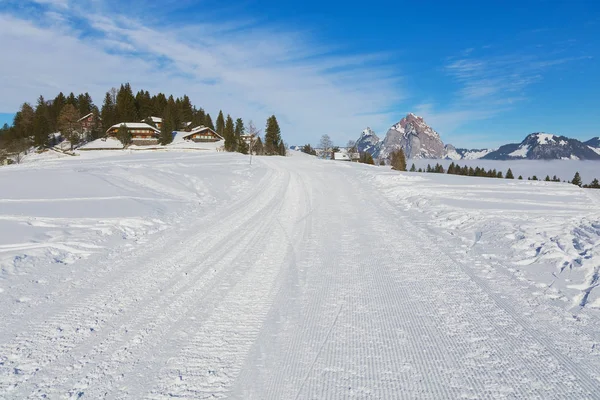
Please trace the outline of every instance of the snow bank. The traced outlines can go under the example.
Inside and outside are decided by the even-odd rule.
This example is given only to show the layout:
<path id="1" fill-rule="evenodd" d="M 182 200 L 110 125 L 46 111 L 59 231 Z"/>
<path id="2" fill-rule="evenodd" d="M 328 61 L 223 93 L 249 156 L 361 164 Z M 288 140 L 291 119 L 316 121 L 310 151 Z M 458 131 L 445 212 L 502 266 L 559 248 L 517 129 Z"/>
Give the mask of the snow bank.
<path id="1" fill-rule="evenodd" d="M 115 149 L 122 149 L 123 147 L 122 143 L 118 139 L 111 137 L 106 138 L 100 138 L 85 144 L 78 149 L 83 150 L 94 150 Z"/>
<path id="2" fill-rule="evenodd" d="M 561 301 L 568 307 L 581 307 L 600 308 L 600 289 L 596 289 L 598 282 L 600 255 L 600 190 L 582 189 L 570 184 L 561 183 L 466 177 L 441 174 L 411 173 L 395 173 L 383 168 L 368 168 L 368 179 L 381 189 L 389 200 L 409 211 L 415 211 L 427 217 L 424 222 L 440 234 L 459 239 L 464 253 L 476 253 L 481 257 L 488 260 L 488 267 L 507 271 L 521 281 L 530 283 L 537 292 Z M 546 165 L 568 165 L 568 163 L 528 162 L 532 170 Z M 580 162 L 571 167 L 583 170 L 580 166 L 589 164 Z"/>

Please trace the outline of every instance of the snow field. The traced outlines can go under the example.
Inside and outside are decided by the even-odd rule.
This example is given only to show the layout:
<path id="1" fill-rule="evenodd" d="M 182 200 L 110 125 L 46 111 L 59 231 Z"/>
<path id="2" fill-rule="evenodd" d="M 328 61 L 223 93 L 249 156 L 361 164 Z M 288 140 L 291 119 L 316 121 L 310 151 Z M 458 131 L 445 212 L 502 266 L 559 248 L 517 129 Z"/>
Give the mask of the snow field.
<path id="1" fill-rule="evenodd" d="M 0 284 L 0 398 L 113 398 L 382 399 L 528 398 L 561 399 L 600 398 L 600 329 L 594 289 L 590 289 L 584 306 L 578 305 L 598 258 L 599 195 L 570 185 L 395 172 L 385 168 L 323 160 L 296 153 L 291 157 L 256 157 L 251 167 L 242 155 L 201 152 L 105 152 L 106 156 L 87 155 L 0 169 L 0 184 L 29 183 L 0 198 L 0 219 L 0 232 L 1 244 L 22 246 L 4 253 Z M 58 262 L 24 244 L 56 244 L 51 238 L 97 246 L 84 257 L 74 251 L 72 263 Z M 126 235 L 118 223 L 129 220 L 152 223 L 151 228 L 134 225 Z M 50 219 L 53 227 L 28 225 L 40 218 Z M 27 266 L 13 264 L 16 256 L 30 258 Z M 566 260 L 571 266 L 559 272 Z"/>

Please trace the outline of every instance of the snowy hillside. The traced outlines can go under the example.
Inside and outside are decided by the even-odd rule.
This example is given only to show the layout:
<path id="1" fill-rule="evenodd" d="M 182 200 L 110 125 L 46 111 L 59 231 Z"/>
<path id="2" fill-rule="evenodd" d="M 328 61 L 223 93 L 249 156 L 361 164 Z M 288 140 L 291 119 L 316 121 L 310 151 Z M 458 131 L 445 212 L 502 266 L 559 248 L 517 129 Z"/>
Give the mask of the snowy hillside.
<path id="1" fill-rule="evenodd" d="M 600 251 L 600 190 L 584 190 L 568 184 L 397 172 L 385 167 L 323 160 L 294 151 L 290 157 L 255 157 L 251 166 L 247 155 L 172 149 L 168 151 L 90 151 L 59 158 L 30 158 L 28 163 L 0 168 L 0 202 L 0 398 L 117 398 L 364 399 L 595 398 L 600 388 L 600 290 L 597 286 Z"/>

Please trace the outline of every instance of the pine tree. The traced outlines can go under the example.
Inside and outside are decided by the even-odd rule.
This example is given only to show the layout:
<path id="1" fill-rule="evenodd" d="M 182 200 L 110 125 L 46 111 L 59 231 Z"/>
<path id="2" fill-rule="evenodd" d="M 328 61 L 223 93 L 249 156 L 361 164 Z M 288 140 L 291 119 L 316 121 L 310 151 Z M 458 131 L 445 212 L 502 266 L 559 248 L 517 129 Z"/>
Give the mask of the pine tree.
<path id="1" fill-rule="evenodd" d="M 163 93 L 159 93 L 153 97 L 152 100 L 152 104 L 153 110 L 152 115 L 155 116 L 161 116 L 164 111 L 167 105 L 167 99 L 166 97 Z"/>
<path id="2" fill-rule="evenodd" d="M 237 118 L 235 122 L 235 136 L 239 138 L 240 136 L 244 134 L 245 130 L 244 124 L 242 119 L 241 118 Z"/>
<path id="3" fill-rule="evenodd" d="M 228 115 L 225 124 L 223 133 L 225 141 L 224 145 L 226 151 L 233 152 L 237 151 L 237 145 L 238 141 L 235 135 L 235 129 L 233 120 L 230 115 Z"/>
<path id="4" fill-rule="evenodd" d="M 78 109 L 80 116 L 84 116 L 92 112 L 93 106 L 93 102 L 91 96 L 87 92 L 84 94 L 80 94 L 77 99 Z"/>
<path id="5" fill-rule="evenodd" d="M 125 124 L 121 124 L 117 131 L 116 138 L 122 143 L 124 147 L 132 143 L 132 136 L 129 130 Z"/>
<path id="6" fill-rule="evenodd" d="M 416 172 L 416 167 L 414 163 L 413 163 L 410 169 L 410 172 Z"/>
<path id="7" fill-rule="evenodd" d="M 181 115 L 182 121 L 186 123 L 188 122 L 192 122 L 193 118 L 193 110 L 191 102 L 188 96 L 184 95 L 181 101 Z"/>
<path id="8" fill-rule="evenodd" d="M 431 173 L 432 171 L 431 165 L 429 164 L 428 163 L 426 170 L 427 173 Z"/>
<path id="9" fill-rule="evenodd" d="M 544 181 L 549 182 L 551 181 L 550 177 L 551 176 L 547 175 L 544 180 Z"/>
<path id="10" fill-rule="evenodd" d="M 201 108 L 199 110 L 195 110 L 193 115 L 192 122 L 192 126 L 207 126 L 205 121 L 206 117 L 205 111 Z"/>
<path id="11" fill-rule="evenodd" d="M 111 92 L 107 92 L 105 96 L 103 104 L 101 110 L 101 117 L 103 124 L 107 129 L 111 127 L 117 123 L 116 108 L 116 104 L 114 104 L 113 99 Z"/>
<path id="12" fill-rule="evenodd" d="M 281 141 L 279 146 L 279 150 L 278 155 L 282 156 L 286 156 L 287 154 L 286 146 L 285 145 L 283 141 Z"/>
<path id="13" fill-rule="evenodd" d="M 523 177 L 520 175 L 519 174 L 518 180 L 523 180 Z"/>
<path id="14" fill-rule="evenodd" d="M 536 175 L 533 175 L 533 178 L 532 176 L 531 180 L 536 181 L 538 181 L 538 179 Z"/>
<path id="15" fill-rule="evenodd" d="M 220 109 L 216 122 L 216 132 L 220 135 L 225 138 L 224 132 L 225 126 L 225 122 L 223 114 L 221 110 Z"/>
<path id="16" fill-rule="evenodd" d="M 599 189 L 600 189 L 600 183 L 598 179 L 596 177 L 590 184 L 588 187 L 590 188 Z"/>
<path id="17" fill-rule="evenodd" d="M 33 133 L 34 139 L 34 145 L 40 147 L 46 147 L 49 143 L 50 126 L 49 117 L 49 112 L 48 107 L 42 95 L 38 99 L 38 100 L 34 115 Z"/>
<path id="18" fill-rule="evenodd" d="M 257 137 L 255 144 L 253 146 L 253 151 L 255 155 L 264 155 L 264 145 L 260 137 Z"/>
<path id="19" fill-rule="evenodd" d="M 265 154 L 270 155 L 274 155 L 281 154 L 281 144 L 282 142 L 280 129 L 276 118 L 273 114 L 272 116 L 268 118 L 266 127 L 265 132 Z"/>
<path id="20" fill-rule="evenodd" d="M 116 113 L 118 122 L 136 122 L 139 120 L 139 116 L 137 115 L 137 111 L 135 99 L 130 85 L 127 83 L 123 85 L 122 84 L 117 94 L 116 103 Z"/>
<path id="21" fill-rule="evenodd" d="M 503 174 L 502 171 L 498 171 L 496 177 L 501 179 L 503 178 Z"/>
<path id="22" fill-rule="evenodd" d="M 147 91 L 140 90 L 136 95 L 135 99 L 136 105 L 140 119 L 144 119 L 152 116 L 156 116 L 161 114 L 155 114 L 154 111 L 153 102 L 149 92 Z"/>
<path id="23" fill-rule="evenodd" d="M 66 99 L 63 93 L 61 92 L 53 99 L 49 108 L 49 114 L 50 130 L 53 132 L 59 130 L 58 125 L 58 119 L 61 111 L 66 104 Z"/>
<path id="24" fill-rule="evenodd" d="M 572 181 L 571 182 L 571 183 L 580 187 L 582 186 L 582 183 L 581 178 L 579 172 L 576 172 Z"/>
<path id="25" fill-rule="evenodd" d="M 160 144 L 166 145 L 172 142 L 173 138 L 173 131 L 175 131 L 178 124 L 177 113 L 175 101 L 171 95 L 168 100 L 164 111 L 162 114 L 162 119 L 161 130 L 160 134 L 159 139 Z"/>
<path id="26" fill-rule="evenodd" d="M 509 168 L 506 173 L 506 179 L 514 179 L 514 176 L 512 170 Z"/>
<path id="27" fill-rule="evenodd" d="M 247 142 L 241 137 L 236 137 L 237 143 L 238 141 L 237 148 L 238 153 L 247 154 L 249 153 L 249 146 Z"/>
<path id="28" fill-rule="evenodd" d="M 215 127 L 212 121 L 212 119 L 209 113 L 207 113 L 205 119 L 205 121 L 204 126 L 208 127 L 214 131 L 215 131 Z"/>
<path id="29" fill-rule="evenodd" d="M 67 104 L 71 104 L 72 105 L 77 109 L 78 109 L 78 102 L 73 92 L 71 92 L 67 98 L 66 101 Z"/>
<path id="30" fill-rule="evenodd" d="M 417 172 L 422 173 L 423 172 L 422 168 L 419 168 Z"/>
<path id="31" fill-rule="evenodd" d="M 359 162 L 362 163 L 371 165 L 375 165 L 374 160 L 371 154 L 367 152 L 363 152 L 359 154 Z"/>

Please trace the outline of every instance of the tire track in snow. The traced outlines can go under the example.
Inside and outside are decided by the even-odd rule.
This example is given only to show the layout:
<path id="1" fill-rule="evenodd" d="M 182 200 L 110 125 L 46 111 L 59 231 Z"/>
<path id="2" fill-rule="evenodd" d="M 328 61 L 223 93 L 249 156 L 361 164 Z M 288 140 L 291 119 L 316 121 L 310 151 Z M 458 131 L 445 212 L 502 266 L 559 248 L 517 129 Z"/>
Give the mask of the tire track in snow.
<path id="1" fill-rule="evenodd" d="M 545 387 L 539 387 L 534 391 L 545 398 L 558 396 L 558 398 L 600 398 L 600 395 L 594 395 L 600 388 L 600 382 L 590 377 L 587 372 L 591 367 L 583 368 L 558 350 L 554 341 L 549 339 L 545 334 L 525 321 L 502 296 L 493 290 L 464 263 L 453 258 L 451 250 L 446 249 L 447 244 L 437 238 L 438 234 L 426 225 L 420 225 L 407 219 L 385 198 L 379 204 L 390 215 L 397 215 L 399 219 L 405 219 L 406 224 L 411 226 L 410 232 L 414 240 L 424 243 L 430 242 L 429 238 L 435 239 L 437 247 L 428 250 L 436 254 L 437 262 L 455 266 L 470 280 L 464 284 L 471 287 L 464 293 L 474 302 L 487 308 L 488 314 L 484 313 L 480 315 L 494 328 L 494 333 L 506 340 L 508 345 L 497 344 L 493 350 L 496 354 L 500 354 L 505 359 L 521 360 L 522 363 L 534 363 L 532 367 L 523 372 L 514 366 L 519 365 L 515 360 L 512 366 L 510 379 L 505 379 L 508 386 L 523 381 L 524 376 L 533 375 L 538 382 L 546 382 Z M 522 384 L 518 389 L 525 390 L 529 389 L 530 384 Z M 547 385 L 554 380 L 559 380 L 559 385 Z M 458 275 L 456 271 L 450 269 L 446 272 Z M 553 330 L 553 334 L 561 335 L 559 331 Z M 555 388 L 554 392 L 550 391 L 549 386 Z M 441 275 L 439 279 L 448 279 Z"/>
<path id="2" fill-rule="evenodd" d="M 153 296 L 160 287 L 168 287 L 179 282 L 181 276 L 174 273 L 179 269 L 177 264 L 186 252 L 181 252 L 174 260 L 166 245 L 165 254 L 167 263 L 155 260 L 148 266 L 141 264 L 142 268 L 147 267 L 143 274 L 136 270 L 129 273 L 127 277 L 115 276 L 114 285 L 103 285 L 102 289 L 107 290 L 91 295 L 84 301 L 70 301 L 65 304 L 77 304 L 77 306 L 60 312 L 49 318 L 42 314 L 45 319 L 32 324 L 24 333 L 18 334 L 12 342 L 0 345 L 0 360 L 4 363 L 0 367 L 0 392 L 10 390 L 41 372 L 44 366 L 66 357 L 68 359 L 70 351 L 80 343 L 87 341 L 101 341 L 115 326 L 111 325 L 111 318 L 126 318 L 124 310 L 135 312 L 135 305 L 139 303 L 143 296 Z M 211 237 L 211 231 L 202 231 L 183 243 L 183 248 L 201 238 L 210 238 L 203 254 L 209 254 L 215 245 L 223 245 L 228 237 L 222 231 L 223 225 L 229 224 L 235 226 L 241 221 L 250 226 L 253 222 L 248 215 L 248 211 L 257 210 L 265 204 L 264 198 L 268 198 L 272 194 L 267 190 L 269 179 L 268 175 L 257 188 L 258 196 L 246 203 L 241 202 L 229 213 L 217 215 L 213 220 L 214 237 Z M 131 288 L 136 288 L 135 295 L 121 296 L 129 292 Z M 91 338 L 92 331 L 101 334 Z M 108 333 L 101 333 L 105 326 Z M 76 359 L 71 366 L 76 367 Z M 152 250 L 148 255 L 152 259 Z"/>
<path id="3" fill-rule="evenodd" d="M 153 399 L 175 397 L 195 399 L 202 398 L 219 398 L 228 397 L 230 388 L 240 372 L 246 356 L 262 327 L 281 281 L 281 270 L 289 261 L 291 254 L 289 247 L 281 245 L 281 238 L 287 235 L 285 226 L 293 222 L 298 212 L 297 201 L 298 196 L 296 179 L 292 177 L 291 181 L 285 185 L 287 193 L 280 196 L 278 207 L 270 207 L 271 212 L 264 217 L 267 223 L 260 239 L 266 239 L 266 245 L 259 258 L 209 317 L 188 331 L 196 333 L 193 339 L 182 344 L 182 350 L 178 356 L 167 361 L 167 366 L 159 373 L 157 386 L 147 396 Z M 250 294 L 253 301 L 247 301 Z"/>

